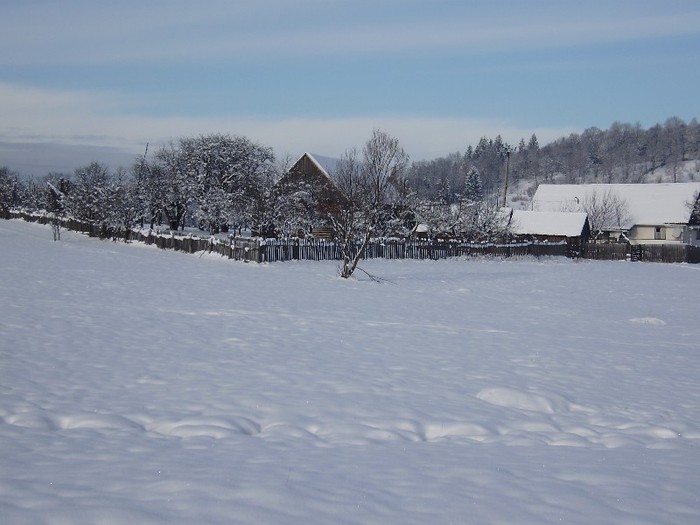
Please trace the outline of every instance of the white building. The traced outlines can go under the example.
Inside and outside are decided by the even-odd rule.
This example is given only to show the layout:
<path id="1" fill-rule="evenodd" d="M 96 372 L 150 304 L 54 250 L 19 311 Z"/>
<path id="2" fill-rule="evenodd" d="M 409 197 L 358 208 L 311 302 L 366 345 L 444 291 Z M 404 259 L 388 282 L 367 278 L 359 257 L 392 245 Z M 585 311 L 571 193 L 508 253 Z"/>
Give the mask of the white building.
<path id="1" fill-rule="evenodd" d="M 667 183 L 663 184 L 609 184 L 561 185 L 541 184 L 534 195 L 532 206 L 534 211 L 560 212 L 565 211 L 584 211 L 588 213 L 592 237 L 603 240 L 629 242 L 633 244 L 685 244 L 700 245 L 700 225 L 697 217 L 692 217 L 692 207 L 700 194 L 700 183 Z"/>

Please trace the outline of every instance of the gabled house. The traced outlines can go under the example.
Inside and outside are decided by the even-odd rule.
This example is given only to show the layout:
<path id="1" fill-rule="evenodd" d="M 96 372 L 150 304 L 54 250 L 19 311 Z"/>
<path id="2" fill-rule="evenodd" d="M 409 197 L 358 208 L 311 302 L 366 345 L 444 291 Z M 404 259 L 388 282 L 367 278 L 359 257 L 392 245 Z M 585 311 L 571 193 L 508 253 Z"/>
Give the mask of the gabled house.
<path id="1" fill-rule="evenodd" d="M 692 214 L 692 206 L 700 192 L 700 183 L 666 183 L 662 184 L 609 184 L 563 185 L 540 184 L 533 198 L 532 207 L 534 211 L 560 212 L 565 211 L 587 211 L 593 240 L 608 242 L 627 242 L 631 244 L 683 244 L 700 245 L 700 225 L 696 215 Z"/>
<path id="2" fill-rule="evenodd" d="M 321 187 L 328 185 L 334 186 L 332 178 L 332 174 L 335 170 L 339 161 L 329 157 L 313 154 L 307 152 L 302 155 L 289 169 L 287 173 L 280 182 L 288 183 L 301 181 Z"/>
<path id="3" fill-rule="evenodd" d="M 516 239 L 540 242 L 550 242 L 555 243 L 566 242 L 569 247 L 578 251 L 590 236 L 590 228 L 587 214 L 583 212 L 552 212 L 517 210 L 513 210 L 510 219 L 509 228 L 510 232 Z"/>
<path id="4" fill-rule="evenodd" d="M 342 194 L 334 182 L 332 176 L 339 161 L 337 159 L 309 153 L 304 153 L 289 169 L 285 175 L 277 182 L 276 186 L 279 192 L 293 192 L 302 187 L 308 188 L 313 196 L 315 211 L 320 221 L 323 216 L 337 208 L 342 202 Z M 328 227 L 320 225 L 311 230 L 312 235 L 317 238 L 328 238 L 332 233 Z"/>

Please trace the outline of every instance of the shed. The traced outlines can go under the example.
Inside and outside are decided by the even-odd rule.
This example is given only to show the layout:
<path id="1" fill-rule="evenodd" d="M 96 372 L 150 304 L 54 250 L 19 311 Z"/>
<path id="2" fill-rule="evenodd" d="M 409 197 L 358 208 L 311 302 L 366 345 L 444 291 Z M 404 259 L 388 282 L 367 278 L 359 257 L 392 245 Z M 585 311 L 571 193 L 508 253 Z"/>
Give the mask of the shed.
<path id="1" fill-rule="evenodd" d="M 513 210 L 510 220 L 510 231 L 517 238 L 542 242 L 565 242 L 571 247 L 577 249 L 586 242 L 590 234 L 590 228 L 587 214 L 583 212 L 552 212 Z"/>

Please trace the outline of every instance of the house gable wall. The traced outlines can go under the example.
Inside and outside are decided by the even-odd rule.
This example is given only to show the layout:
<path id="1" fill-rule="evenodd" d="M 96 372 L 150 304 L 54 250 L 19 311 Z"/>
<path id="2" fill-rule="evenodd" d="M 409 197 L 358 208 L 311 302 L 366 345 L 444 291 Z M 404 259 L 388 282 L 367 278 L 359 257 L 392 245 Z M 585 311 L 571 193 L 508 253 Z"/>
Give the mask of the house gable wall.
<path id="1" fill-rule="evenodd" d="M 277 187 L 282 193 L 293 192 L 303 187 L 308 188 L 315 203 L 315 211 L 319 220 L 324 222 L 324 217 L 337 210 L 341 203 L 343 198 L 342 194 L 324 167 L 309 153 L 304 153 L 278 182 Z"/>
<path id="2" fill-rule="evenodd" d="M 632 244 L 680 244 L 690 242 L 688 228 L 684 225 L 636 225 L 630 229 L 627 236 Z"/>

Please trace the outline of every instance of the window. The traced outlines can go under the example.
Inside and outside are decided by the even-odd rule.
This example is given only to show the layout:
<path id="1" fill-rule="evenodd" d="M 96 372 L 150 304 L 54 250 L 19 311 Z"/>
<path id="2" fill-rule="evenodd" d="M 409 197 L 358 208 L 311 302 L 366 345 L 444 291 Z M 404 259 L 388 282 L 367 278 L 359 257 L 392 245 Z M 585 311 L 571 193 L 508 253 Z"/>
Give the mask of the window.
<path id="1" fill-rule="evenodd" d="M 657 240 L 665 240 L 666 238 L 666 233 L 664 228 L 662 227 L 655 227 L 654 235 L 654 239 Z"/>

